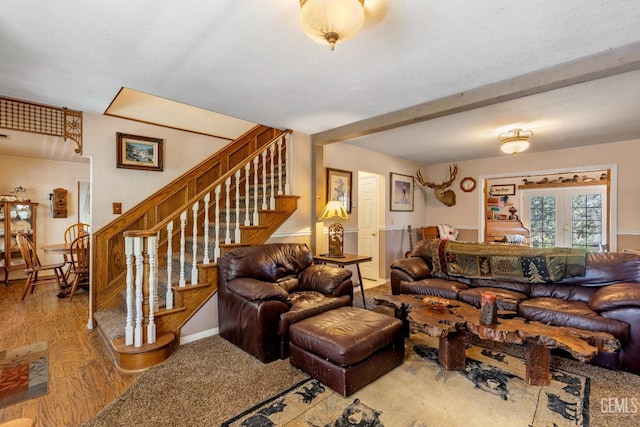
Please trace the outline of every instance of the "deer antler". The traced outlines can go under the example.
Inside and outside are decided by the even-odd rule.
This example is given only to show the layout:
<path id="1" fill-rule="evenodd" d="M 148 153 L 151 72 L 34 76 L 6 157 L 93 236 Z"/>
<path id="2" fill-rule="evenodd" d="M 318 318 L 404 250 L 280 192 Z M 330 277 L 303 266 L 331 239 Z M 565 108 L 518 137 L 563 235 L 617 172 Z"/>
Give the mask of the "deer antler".
<path id="1" fill-rule="evenodd" d="M 426 181 L 422 175 L 419 169 L 417 170 L 416 175 L 416 180 L 422 185 L 434 189 L 443 189 L 448 187 L 452 184 L 455 179 L 458 170 L 457 168 L 457 164 L 453 163 L 453 169 L 450 164 L 449 169 L 450 179 L 439 184 L 434 184 L 436 183 Z"/>

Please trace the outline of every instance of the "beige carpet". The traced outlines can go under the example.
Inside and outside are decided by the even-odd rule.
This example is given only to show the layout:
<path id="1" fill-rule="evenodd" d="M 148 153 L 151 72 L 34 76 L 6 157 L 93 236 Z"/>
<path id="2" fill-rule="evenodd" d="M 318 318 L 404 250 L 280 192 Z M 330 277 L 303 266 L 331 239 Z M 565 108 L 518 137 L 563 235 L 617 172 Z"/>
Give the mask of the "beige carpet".
<path id="1" fill-rule="evenodd" d="M 144 373 L 129 389 L 83 426 L 87 427 L 146 426 L 217 426 L 232 418 L 305 380 L 307 375 L 289 365 L 288 361 L 284 360 L 265 365 L 216 335 L 180 347 L 170 359 Z M 629 373 L 611 371 L 553 355 L 551 363 L 553 368 L 591 378 L 588 417 L 590 426 L 629 426 L 640 425 L 640 415 L 637 410 L 640 405 L 640 377 Z M 365 290 L 367 308 L 384 311 L 389 309 L 374 306 L 372 296 L 389 291 L 388 284 L 379 287 Z M 518 356 L 522 355 L 522 347 L 492 345 L 493 349 Z M 447 426 L 452 425 L 444 420 L 425 420 L 429 426 Z M 362 305 L 359 293 L 354 298 L 354 305 Z M 468 397 L 460 394 L 457 399 L 467 403 Z M 394 423 L 385 427 L 404 427 Z M 621 413 L 626 402 L 627 413 Z M 412 411 L 412 407 L 405 407 L 405 411 Z"/>
<path id="2" fill-rule="evenodd" d="M 416 334 L 406 341 L 406 356 L 403 364 L 346 398 L 315 380 L 306 381 L 283 395 L 278 395 L 224 423 L 223 427 L 262 426 L 273 425 L 293 427 L 358 425 L 377 426 L 480 426 L 489 425 L 517 427 L 538 426 L 588 426 L 588 407 L 589 379 L 581 376 L 553 370 L 551 385 L 543 387 L 528 385 L 524 379 L 525 365 L 523 360 L 498 352 L 491 352 L 475 345 L 467 349 L 467 367 L 463 372 L 443 371 L 437 360 L 438 340 L 422 334 Z"/>

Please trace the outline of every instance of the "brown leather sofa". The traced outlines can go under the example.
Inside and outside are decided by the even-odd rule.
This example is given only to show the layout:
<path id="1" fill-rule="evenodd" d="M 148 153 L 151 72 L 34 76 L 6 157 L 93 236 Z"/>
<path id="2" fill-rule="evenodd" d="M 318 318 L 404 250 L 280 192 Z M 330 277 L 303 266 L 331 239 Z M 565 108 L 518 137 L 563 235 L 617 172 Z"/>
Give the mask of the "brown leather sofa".
<path id="1" fill-rule="evenodd" d="M 217 259 L 219 330 L 221 336 L 265 363 L 288 357 L 288 331 L 291 324 L 315 315 L 340 307 L 352 305 L 353 287 L 350 270 L 332 266 L 314 264 L 312 252 L 306 244 L 281 244 L 236 248 Z"/>
<path id="2" fill-rule="evenodd" d="M 430 244 L 417 244 L 411 257 L 394 261 L 391 266 L 391 285 L 393 294 L 420 294 L 437 296 L 449 299 L 457 299 L 479 307 L 482 291 L 489 291 L 497 294 L 498 309 L 516 311 L 520 317 L 558 326 L 569 326 L 587 330 L 609 332 L 620 341 L 621 347 L 616 353 L 599 353 L 592 363 L 615 369 L 621 369 L 640 374 L 640 256 L 626 253 L 587 253 L 584 274 L 545 283 L 525 283 L 507 280 L 492 280 L 462 277 L 433 277 L 433 251 L 440 248 L 440 240 Z"/>

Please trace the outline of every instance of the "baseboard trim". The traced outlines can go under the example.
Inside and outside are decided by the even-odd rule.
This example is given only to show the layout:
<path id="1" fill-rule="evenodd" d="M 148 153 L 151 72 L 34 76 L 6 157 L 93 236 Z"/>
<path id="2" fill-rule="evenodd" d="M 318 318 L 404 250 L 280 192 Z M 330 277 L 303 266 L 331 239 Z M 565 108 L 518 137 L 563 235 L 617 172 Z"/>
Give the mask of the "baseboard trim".
<path id="1" fill-rule="evenodd" d="M 180 337 L 180 345 L 186 344 L 204 338 L 211 336 L 218 335 L 219 333 L 219 328 L 214 328 L 203 331 L 189 335 Z"/>

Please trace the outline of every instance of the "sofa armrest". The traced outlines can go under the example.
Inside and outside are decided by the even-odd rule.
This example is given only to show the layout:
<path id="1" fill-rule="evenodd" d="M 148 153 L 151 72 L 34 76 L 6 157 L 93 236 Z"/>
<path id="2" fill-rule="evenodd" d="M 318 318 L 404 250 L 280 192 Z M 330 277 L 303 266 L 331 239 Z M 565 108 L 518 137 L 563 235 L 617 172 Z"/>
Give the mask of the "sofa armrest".
<path id="1" fill-rule="evenodd" d="M 250 278 L 238 278 L 229 282 L 227 286 L 228 290 L 236 294 L 249 301 L 255 301 L 276 300 L 286 302 L 289 294 L 282 287 L 275 283 L 266 282 Z"/>
<path id="2" fill-rule="evenodd" d="M 315 291 L 320 292 L 326 295 L 334 295 L 341 284 L 351 279 L 352 273 L 350 270 L 334 266 L 319 264 L 313 264 L 305 269 L 299 276 L 299 290 L 306 291 Z"/>
<path id="3" fill-rule="evenodd" d="M 595 311 L 599 312 L 628 307 L 640 307 L 640 283 L 619 283 L 602 287 L 592 294 L 588 302 L 589 307 Z"/>
<path id="4" fill-rule="evenodd" d="M 411 257 L 395 260 L 391 265 L 391 270 L 399 270 L 403 272 L 415 281 L 425 279 L 431 277 L 431 269 L 425 260 L 421 257 Z"/>

